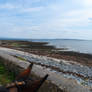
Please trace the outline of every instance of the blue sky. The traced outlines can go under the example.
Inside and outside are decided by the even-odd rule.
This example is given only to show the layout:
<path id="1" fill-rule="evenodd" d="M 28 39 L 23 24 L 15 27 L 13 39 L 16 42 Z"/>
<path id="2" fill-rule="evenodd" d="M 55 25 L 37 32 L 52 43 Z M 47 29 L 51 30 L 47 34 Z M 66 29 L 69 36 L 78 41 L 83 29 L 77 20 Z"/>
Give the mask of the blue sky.
<path id="1" fill-rule="evenodd" d="M 92 0 L 0 0 L 0 37 L 19 38 L 23 38 L 44 39 L 42 38 L 47 39 L 45 38 L 52 39 L 60 38 L 69 39 L 85 39 L 92 40 Z"/>

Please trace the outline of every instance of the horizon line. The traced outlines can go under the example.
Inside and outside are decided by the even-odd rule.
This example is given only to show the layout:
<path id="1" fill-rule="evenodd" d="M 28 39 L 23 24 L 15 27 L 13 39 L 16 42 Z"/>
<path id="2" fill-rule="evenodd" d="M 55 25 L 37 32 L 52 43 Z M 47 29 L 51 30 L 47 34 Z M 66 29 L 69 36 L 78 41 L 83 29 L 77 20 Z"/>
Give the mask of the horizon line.
<path id="1" fill-rule="evenodd" d="M 4 37 L 0 37 L 0 40 L 92 40 L 92 39 L 79 39 L 75 38 L 77 39 L 73 38 L 16 38 Z"/>

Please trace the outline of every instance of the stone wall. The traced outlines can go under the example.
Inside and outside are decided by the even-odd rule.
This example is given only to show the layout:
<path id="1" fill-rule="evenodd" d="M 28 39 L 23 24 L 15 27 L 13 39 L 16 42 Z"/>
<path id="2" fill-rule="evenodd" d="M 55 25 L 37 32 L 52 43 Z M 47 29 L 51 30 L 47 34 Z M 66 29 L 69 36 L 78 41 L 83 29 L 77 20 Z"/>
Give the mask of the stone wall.
<path id="1" fill-rule="evenodd" d="M 79 84 L 76 80 L 71 78 L 67 78 L 64 76 L 63 76 L 61 72 L 57 72 L 52 70 L 49 68 L 39 65 L 34 64 L 32 71 L 31 77 L 34 78 L 39 79 L 37 78 L 42 77 L 46 75 L 47 74 L 49 74 L 49 76 L 47 80 L 44 84 L 40 89 L 39 92 L 91 92 L 89 87 L 83 86 Z M 23 69 L 27 68 L 30 63 L 25 61 L 20 60 L 17 58 L 6 52 L 10 51 L 14 53 L 15 53 L 17 52 L 16 51 L 12 49 L 11 49 L 3 48 L 5 49 L 1 49 L 0 52 L 0 56 L 6 60 L 3 60 L 3 62 L 7 67 L 7 69 L 8 67 L 10 71 L 14 71 L 15 72 L 15 76 Z M 22 53 L 24 52 L 18 51 L 17 51 L 18 53 Z M 37 60 L 36 58 L 35 60 Z M 63 91 L 62 90 L 63 88 Z"/>
<path id="2" fill-rule="evenodd" d="M 19 74 L 19 72 L 21 72 L 25 67 L 23 68 L 23 67 L 21 67 L 19 64 L 16 63 L 6 59 L 6 58 L 0 57 L 0 60 L 3 61 L 3 63 L 7 69 L 9 70 L 10 72 L 14 72 L 16 77 Z M 50 81 L 47 80 L 46 82 L 41 86 L 41 88 L 39 89 L 39 92 L 65 92 L 65 91 L 63 91 L 55 85 L 51 83 Z M 36 75 L 35 74 L 33 71 L 32 74 L 30 76 L 31 76 L 31 78 L 33 78 L 33 79 L 39 79 L 39 76 Z M 25 63 L 25 62 L 24 63 Z M 26 65 L 26 64 L 25 64 Z"/>

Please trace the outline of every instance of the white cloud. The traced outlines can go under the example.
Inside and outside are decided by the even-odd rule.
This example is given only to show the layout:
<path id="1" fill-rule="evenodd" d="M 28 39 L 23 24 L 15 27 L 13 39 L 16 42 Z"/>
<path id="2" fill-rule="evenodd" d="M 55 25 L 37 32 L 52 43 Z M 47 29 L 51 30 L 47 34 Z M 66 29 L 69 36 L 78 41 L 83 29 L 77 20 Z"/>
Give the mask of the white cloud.
<path id="1" fill-rule="evenodd" d="M 85 8 L 92 8 L 92 0 L 72 0 L 78 7 Z"/>
<path id="2" fill-rule="evenodd" d="M 1 4 L 0 7 L 0 9 L 14 9 L 19 7 L 9 3 L 4 3 L 6 4 Z"/>
<path id="3" fill-rule="evenodd" d="M 1 4 L 0 7 L 0 9 L 11 10 L 15 11 L 13 10 L 17 9 L 15 10 L 19 13 L 27 12 L 28 13 L 33 12 L 37 12 L 41 11 L 44 7 L 41 6 L 37 7 L 25 7 L 22 5 L 16 5 L 15 3 L 15 5 L 11 3 L 4 3 L 6 4 Z"/>
<path id="4" fill-rule="evenodd" d="M 21 9 L 21 12 L 30 12 L 28 13 L 33 12 L 39 11 L 43 9 L 43 7 L 35 7 L 33 8 L 25 8 Z"/>
<path id="5" fill-rule="evenodd" d="M 92 8 L 92 0 L 82 0 L 82 2 L 86 7 L 90 7 L 91 6 Z"/>
<path id="6" fill-rule="evenodd" d="M 13 37 L 14 36 L 16 35 L 16 37 L 34 37 L 34 38 L 38 36 L 39 38 L 42 37 L 58 37 L 71 37 L 69 36 L 73 35 L 76 37 L 78 37 L 79 34 L 82 37 L 86 37 L 86 39 L 88 35 L 92 35 L 89 33 L 91 33 L 89 25 L 89 18 L 92 18 L 92 10 L 91 6 L 92 4 L 92 0 L 73 0 L 73 3 L 71 2 L 72 0 L 70 0 L 70 3 L 67 3 L 67 1 L 64 1 L 62 5 L 62 2 L 58 3 L 47 4 L 49 5 L 42 4 L 44 2 L 45 4 L 45 0 L 25 0 L 24 0 L 23 4 L 21 1 L 23 0 L 18 0 L 22 3 L 19 3 L 18 5 L 14 3 L 8 3 L 0 5 L 0 9 L 9 9 L 14 11 L 12 12 L 8 12 L 12 14 L 14 12 L 15 16 L 11 18 L 11 17 L 4 16 L 5 21 L 3 22 L 12 22 L 11 24 L 15 23 L 14 24 L 16 25 L 10 25 L 10 26 L 7 24 L 3 24 L 3 29 L 1 26 L 0 29 L 5 30 L 6 34 L 8 31 L 8 35 Z M 82 33 L 85 27 L 86 27 L 85 31 L 83 32 L 87 32 L 88 29 L 88 34 Z M 37 2 L 41 2 L 41 4 L 40 5 L 36 6 Z M 31 4 L 36 3 L 34 6 Z M 80 5 L 81 7 L 77 6 Z M 58 2 L 58 0 L 55 1 Z M 75 6 L 77 7 L 74 7 Z M 90 25 L 91 27 L 91 24 Z M 4 28 L 5 27 L 7 28 Z"/>

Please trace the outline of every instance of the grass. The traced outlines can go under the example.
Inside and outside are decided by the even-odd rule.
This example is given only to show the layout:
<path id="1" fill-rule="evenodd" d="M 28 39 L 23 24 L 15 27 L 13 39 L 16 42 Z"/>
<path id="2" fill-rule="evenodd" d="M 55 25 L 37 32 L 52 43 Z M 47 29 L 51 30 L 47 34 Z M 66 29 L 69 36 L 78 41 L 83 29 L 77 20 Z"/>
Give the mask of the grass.
<path id="1" fill-rule="evenodd" d="M 12 82 L 14 79 L 14 73 L 12 72 L 10 72 L 7 70 L 2 62 L 0 62 L 0 84 L 5 85 L 8 83 Z"/>
<path id="2" fill-rule="evenodd" d="M 20 60 L 26 61 L 26 59 L 18 56 L 17 58 Z"/>
<path id="3" fill-rule="evenodd" d="M 18 56 L 13 56 L 20 60 L 25 61 L 26 61 L 26 59 L 22 57 Z"/>
<path id="4" fill-rule="evenodd" d="M 17 43 L 12 43 L 11 46 L 19 47 L 19 44 Z"/>

